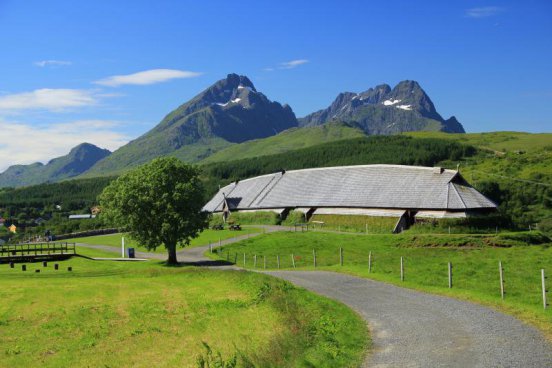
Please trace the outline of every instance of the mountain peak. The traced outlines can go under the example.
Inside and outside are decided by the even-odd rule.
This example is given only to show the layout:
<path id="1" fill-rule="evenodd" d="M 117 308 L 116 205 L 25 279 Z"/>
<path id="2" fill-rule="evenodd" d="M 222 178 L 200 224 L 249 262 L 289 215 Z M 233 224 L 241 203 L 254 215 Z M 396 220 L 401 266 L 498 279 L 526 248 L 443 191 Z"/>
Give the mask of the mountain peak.
<path id="1" fill-rule="evenodd" d="M 11 166 L 4 172 L 0 176 L 0 187 L 11 186 L 21 186 L 37 184 L 49 181 L 57 181 L 79 175 L 86 171 L 99 161 L 111 154 L 109 150 L 100 148 L 90 143 L 83 143 L 71 149 L 67 155 L 55 158 L 51 160 L 45 165 L 41 163 L 37 163 L 29 165 L 17 165 Z"/>
<path id="2" fill-rule="evenodd" d="M 233 88 L 237 88 L 240 86 L 244 87 L 248 87 L 256 91 L 254 86 L 250 79 L 246 76 L 240 75 L 233 73 L 227 75 L 226 80 L 228 86 Z"/>
<path id="3" fill-rule="evenodd" d="M 357 94 L 352 94 L 348 92 L 340 93 L 328 108 L 320 110 L 300 119 L 300 126 L 310 126 L 323 124 L 330 121 L 337 120 L 354 124 L 369 134 L 393 134 L 406 131 L 427 130 L 437 130 L 449 132 L 464 132 L 462 125 L 455 119 L 444 120 L 437 112 L 433 103 L 417 81 L 411 80 L 403 80 L 393 88 L 386 84 L 382 84 Z"/>

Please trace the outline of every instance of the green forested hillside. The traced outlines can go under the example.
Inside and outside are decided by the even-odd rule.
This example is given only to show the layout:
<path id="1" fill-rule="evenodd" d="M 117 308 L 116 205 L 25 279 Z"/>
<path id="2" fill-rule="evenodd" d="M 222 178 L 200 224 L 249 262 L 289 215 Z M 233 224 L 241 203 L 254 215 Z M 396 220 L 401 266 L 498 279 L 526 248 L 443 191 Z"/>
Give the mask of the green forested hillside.
<path id="1" fill-rule="evenodd" d="M 434 138 L 452 140 L 461 143 L 472 145 L 484 149 L 501 152 L 520 151 L 532 152 L 541 151 L 544 149 L 552 150 L 552 133 L 541 133 L 537 134 L 522 132 L 517 132 L 499 131 L 497 132 L 471 133 L 461 134 L 450 134 L 439 132 L 409 132 L 403 134 L 417 138 Z"/>
<path id="2" fill-rule="evenodd" d="M 331 142 L 310 147 L 278 154 L 210 164 L 203 166 L 204 174 L 209 184 L 221 184 L 258 175 L 284 170 L 331 166 L 369 164 L 394 164 L 428 166 L 432 166 L 444 160 L 457 161 L 465 157 L 470 157 L 476 154 L 477 150 L 473 147 L 440 139 L 426 138 L 420 139 L 403 136 L 372 136 Z"/>
<path id="3" fill-rule="evenodd" d="M 500 204 L 501 212 L 512 221 L 513 226 L 522 229 L 539 222 L 542 229 L 552 228 L 552 134 L 510 133 L 506 132 L 457 135 L 425 133 L 391 136 L 375 136 L 329 141 L 325 143 L 279 153 L 267 154 L 279 151 L 278 141 L 287 137 L 292 141 L 287 147 L 304 144 L 313 144 L 319 137 L 330 139 L 355 133 L 355 131 L 342 126 L 329 126 L 310 134 L 303 134 L 307 130 L 292 130 L 275 137 L 251 142 L 243 146 L 237 144 L 235 151 L 228 151 L 224 156 L 228 160 L 221 162 L 207 162 L 201 165 L 206 189 L 206 200 L 222 185 L 235 180 L 278 171 L 313 167 L 381 163 L 430 166 L 440 165 L 454 170 L 459 164 L 461 174 L 479 190 Z M 112 178 L 101 178 L 69 181 L 56 184 L 46 184 L 25 188 L 0 190 L 0 213 L 16 217 L 22 213 L 26 216 L 39 216 L 57 203 L 62 203 L 64 210 L 78 211 L 96 203 L 95 198 Z M 255 156 L 238 160 L 232 158 Z"/>
<path id="4" fill-rule="evenodd" d="M 425 133 L 407 133 L 414 138 L 430 137 L 473 145 L 479 148 L 479 154 L 471 157 L 466 157 L 461 161 L 460 171 L 467 180 L 478 189 L 500 204 L 500 209 L 511 217 L 518 226 L 528 227 L 540 223 L 542 227 L 548 227 L 552 229 L 552 134 L 534 134 L 518 132 L 502 132 L 476 133 L 461 135 L 451 135 L 427 132 Z M 443 166 L 454 167 L 458 162 L 446 161 Z"/>

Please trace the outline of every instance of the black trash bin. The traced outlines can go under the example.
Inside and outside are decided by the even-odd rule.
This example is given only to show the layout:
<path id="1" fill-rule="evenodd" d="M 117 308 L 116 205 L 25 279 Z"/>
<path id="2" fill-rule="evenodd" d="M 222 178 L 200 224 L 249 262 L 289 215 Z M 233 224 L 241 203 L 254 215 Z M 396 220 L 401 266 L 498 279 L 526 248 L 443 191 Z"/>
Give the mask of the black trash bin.
<path id="1" fill-rule="evenodd" d="M 135 249 L 133 248 L 128 248 L 128 258 L 135 258 Z"/>

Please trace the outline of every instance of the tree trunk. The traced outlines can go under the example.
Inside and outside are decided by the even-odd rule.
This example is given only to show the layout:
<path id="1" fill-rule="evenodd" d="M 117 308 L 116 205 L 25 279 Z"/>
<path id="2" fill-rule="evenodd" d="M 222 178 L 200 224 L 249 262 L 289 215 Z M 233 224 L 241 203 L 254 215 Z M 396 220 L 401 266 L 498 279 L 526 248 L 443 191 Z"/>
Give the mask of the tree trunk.
<path id="1" fill-rule="evenodd" d="M 172 245 L 167 246 L 168 252 L 168 259 L 167 263 L 170 265 L 176 265 L 178 264 L 176 252 L 176 244 Z"/>

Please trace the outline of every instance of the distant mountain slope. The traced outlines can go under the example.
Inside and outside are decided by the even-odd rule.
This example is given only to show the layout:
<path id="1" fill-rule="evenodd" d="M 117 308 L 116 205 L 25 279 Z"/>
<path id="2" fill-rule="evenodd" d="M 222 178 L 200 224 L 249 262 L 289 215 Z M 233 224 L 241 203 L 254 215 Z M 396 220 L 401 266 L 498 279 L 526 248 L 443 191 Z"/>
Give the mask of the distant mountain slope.
<path id="1" fill-rule="evenodd" d="M 170 113 L 155 127 L 147 133 L 117 150 L 108 158 L 98 163 L 88 172 L 86 176 L 108 175 L 121 172 L 128 168 L 144 163 L 158 156 L 172 155 L 189 162 L 198 161 L 233 143 L 239 143 L 249 140 L 271 136 L 298 124 L 295 115 L 290 107 L 270 100 L 263 94 L 257 91 L 253 84 L 247 77 L 230 73 L 226 78 L 219 81 Z"/>
<path id="2" fill-rule="evenodd" d="M 331 105 L 327 108 L 313 113 L 299 120 L 300 126 L 313 126 L 322 124 L 335 120 L 341 121 L 356 125 L 366 133 L 372 135 L 382 135 L 394 134 L 409 131 L 442 131 L 452 133 L 464 133 L 464 129 L 454 116 L 445 121 L 438 113 L 433 103 L 429 97 L 416 81 L 407 81 L 399 82 L 393 89 L 387 84 L 377 86 L 361 93 L 354 93 L 348 92 L 340 93 Z"/>
<path id="3" fill-rule="evenodd" d="M 318 126 L 299 128 L 292 128 L 282 132 L 277 135 L 261 139 L 253 140 L 230 146 L 204 159 L 201 163 L 207 163 L 228 161 L 276 154 L 320 144 L 331 142 L 344 139 L 361 137 L 366 135 L 360 129 L 351 127 L 342 123 L 330 123 Z"/>
<path id="4" fill-rule="evenodd" d="M 51 160 L 45 165 L 41 163 L 36 163 L 28 165 L 15 165 L 8 168 L 4 173 L 0 174 L 0 187 L 7 187 L 9 186 L 18 187 L 57 181 L 79 175 L 86 171 L 100 160 L 110 155 L 111 152 L 88 143 L 84 143 L 75 147 L 66 155 Z"/>

